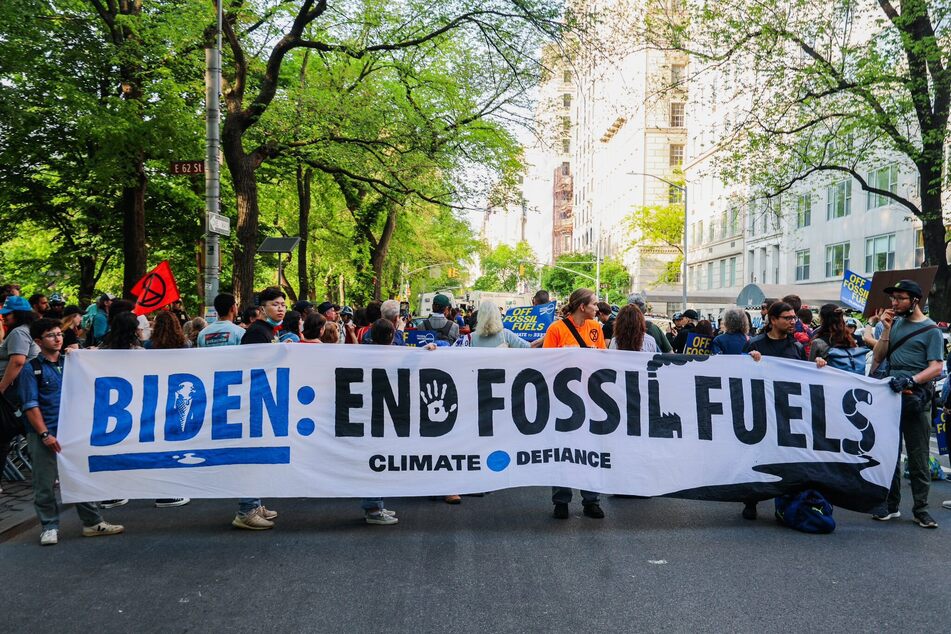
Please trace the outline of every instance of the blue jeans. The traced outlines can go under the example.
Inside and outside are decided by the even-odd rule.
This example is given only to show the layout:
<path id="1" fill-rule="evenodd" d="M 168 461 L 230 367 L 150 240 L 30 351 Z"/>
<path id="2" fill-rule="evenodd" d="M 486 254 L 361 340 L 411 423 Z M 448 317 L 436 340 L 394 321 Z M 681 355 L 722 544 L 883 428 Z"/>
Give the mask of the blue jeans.
<path id="1" fill-rule="evenodd" d="M 570 503 L 572 499 L 572 489 L 565 487 L 552 487 L 552 500 L 553 504 Z M 582 498 L 583 504 L 595 504 L 599 503 L 599 493 L 584 490 L 580 490 Z"/>
<path id="2" fill-rule="evenodd" d="M 245 515 L 263 504 L 262 503 L 261 499 L 253 498 L 243 498 L 239 500 L 239 507 L 238 511 L 239 515 Z"/>
<path id="3" fill-rule="evenodd" d="M 365 512 L 372 513 L 381 511 L 384 507 L 383 498 L 363 498 L 361 501 L 361 507 Z"/>

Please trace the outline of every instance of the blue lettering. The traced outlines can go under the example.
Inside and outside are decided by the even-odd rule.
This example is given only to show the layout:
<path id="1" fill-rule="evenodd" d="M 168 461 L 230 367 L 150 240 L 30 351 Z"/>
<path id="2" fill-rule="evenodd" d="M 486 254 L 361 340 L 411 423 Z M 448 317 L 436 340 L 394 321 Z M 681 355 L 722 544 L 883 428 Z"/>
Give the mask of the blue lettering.
<path id="1" fill-rule="evenodd" d="M 94 395 L 93 422 L 90 443 L 94 446 L 107 446 L 117 444 L 126 438 L 132 429 L 132 414 L 127 410 L 132 400 L 133 392 L 131 384 L 124 379 L 117 377 L 100 377 L 95 380 Z M 116 422 L 115 428 L 109 431 L 109 423 L 114 418 Z M 111 402 L 111 394 L 116 392 L 116 400 Z"/>
<path id="2" fill-rule="evenodd" d="M 166 407 L 165 434 L 165 441 L 181 441 L 190 439 L 196 436 L 201 429 L 204 419 L 207 400 L 203 383 L 198 377 L 185 373 L 171 374 L 168 378 L 168 393 Z"/>
<path id="3" fill-rule="evenodd" d="M 155 420 L 158 398 L 158 375 L 145 375 L 143 385 L 144 389 L 143 396 L 142 412 L 140 421 L 139 442 L 154 442 L 155 438 Z"/>
<path id="4" fill-rule="evenodd" d="M 289 383 L 289 368 L 276 368 L 277 382 L 276 392 L 272 393 L 265 369 L 252 369 L 250 373 L 251 378 L 250 395 L 250 437 L 263 437 L 263 416 L 265 408 L 275 437 L 283 437 L 288 435 Z"/>
<path id="5" fill-rule="evenodd" d="M 241 400 L 240 396 L 228 394 L 231 385 L 240 385 L 243 380 L 243 371 L 222 371 L 215 373 L 213 396 L 212 417 L 212 428 L 211 435 L 213 440 L 242 438 L 242 426 L 241 422 L 233 423 L 227 423 L 228 411 L 240 409 L 241 405 Z"/>

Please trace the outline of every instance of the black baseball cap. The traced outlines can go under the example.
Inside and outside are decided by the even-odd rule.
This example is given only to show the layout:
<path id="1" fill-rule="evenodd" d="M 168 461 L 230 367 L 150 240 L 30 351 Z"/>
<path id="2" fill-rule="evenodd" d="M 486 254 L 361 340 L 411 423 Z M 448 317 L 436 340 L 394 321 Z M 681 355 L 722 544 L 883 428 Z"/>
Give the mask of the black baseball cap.
<path id="1" fill-rule="evenodd" d="M 336 306 L 332 302 L 326 301 L 317 306 L 317 313 L 323 314 L 332 309 L 336 310 Z"/>
<path id="2" fill-rule="evenodd" d="M 293 305 L 293 310 L 298 312 L 303 313 L 313 308 L 314 304 L 306 300 L 302 300 Z"/>
<path id="3" fill-rule="evenodd" d="M 682 317 L 685 317 L 696 321 L 700 321 L 700 316 L 696 311 L 692 309 L 688 309 L 682 313 Z"/>
<path id="4" fill-rule="evenodd" d="M 923 295 L 921 288 L 915 281 L 904 279 L 906 280 L 901 280 L 894 285 L 884 289 L 884 293 L 891 294 L 897 291 L 905 292 L 912 296 L 922 299 Z"/>

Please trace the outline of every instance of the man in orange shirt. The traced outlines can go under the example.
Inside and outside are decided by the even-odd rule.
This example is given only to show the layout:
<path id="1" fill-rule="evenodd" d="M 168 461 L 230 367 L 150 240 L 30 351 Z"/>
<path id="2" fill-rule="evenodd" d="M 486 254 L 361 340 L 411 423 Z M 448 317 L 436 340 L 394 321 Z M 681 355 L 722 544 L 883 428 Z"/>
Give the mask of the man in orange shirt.
<path id="1" fill-rule="evenodd" d="M 551 348 L 576 347 L 606 349 L 600 323 L 595 318 L 598 309 L 597 298 L 592 290 L 581 288 L 572 293 L 564 310 L 565 317 L 552 323 L 545 336 L 543 348 Z M 552 499 L 554 506 L 553 516 L 558 519 L 568 519 L 570 515 L 568 506 L 572 498 L 572 489 L 567 487 L 553 487 Z M 604 513 L 599 504 L 599 493 L 590 491 L 581 490 L 584 515 L 597 519 L 604 519 Z"/>

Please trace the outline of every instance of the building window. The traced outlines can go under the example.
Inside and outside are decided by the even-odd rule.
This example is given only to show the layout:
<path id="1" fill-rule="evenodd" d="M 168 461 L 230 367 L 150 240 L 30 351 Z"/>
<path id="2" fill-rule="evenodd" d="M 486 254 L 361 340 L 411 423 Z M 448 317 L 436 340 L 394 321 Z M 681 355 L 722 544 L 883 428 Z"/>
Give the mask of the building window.
<path id="1" fill-rule="evenodd" d="M 831 185 L 827 189 L 827 219 L 829 220 L 850 215 L 851 207 L 851 178 Z"/>
<path id="2" fill-rule="evenodd" d="M 711 219 L 708 225 L 708 242 L 712 242 L 717 239 L 716 232 L 716 224 L 714 220 L 715 219 Z"/>
<path id="3" fill-rule="evenodd" d="M 697 244 L 703 244 L 704 239 L 703 224 L 703 220 L 701 220 L 695 224 L 695 228 L 697 231 L 697 236 L 694 242 Z"/>
<path id="4" fill-rule="evenodd" d="M 563 82 L 566 83 L 571 83 L 572 81 L 572 75 L 571 71 L 567 70 L 563 72 Z"/>
<path id="5" fill-rule="evenodd" d="M 683 202 L 683 193 L 680 187 L 673 185 L 669 185 L 668 192 L 668 200 L 670 204 L 678 204 Z"/>
<path id="6" fill-rule="evenodd" d="M 707 263 L 707 279 L 706 288 L 709 290 L 713 288 L 714 270 L 714 264 L 712 261 Z"/>
<path id="7" fill-rule="evenodd" d="M 737 236 L 740 232 L 740 214 L 739 210 L 734 208 L 729 211 L 730 217 L 730 236 Z"/>
<path id="8" fill-rule="evenodd" d="M 802 194 L 797 197 L 797 228 L 807 227 L 811 225 L 811 211 L 812 199 L 811 194 Z"/>
<path id="9" fill-rule="evenodd" d="M 562 163 L 561 168 L 561 174 L 564 176 L 569 176 L 570 174 L 570 162 L 567 162 L 567 161 Z"/>
<path id="10" fill-rule="evenodd" d="M 825 272 L 827 278 L 841 277 L 845 270 L 849 268 L 850 246 L 849 242 L 826 245 Z"/>
<path id="11" fill-rule="evenodd" d="M 866 272 L 873 273 L 871 272 L 890 270 L 894 268 L 895 262 L 895 233 L 866 238 Z"/>
<path id="12" fill-rule="evenodd" d="M 725 288 L 727 285 L 726 268 L 727 260 L 723 259 L 719 261 L 719 288 Z"/>
<path id="13" fill-rule="evenodd" d="M 669 165 L 672 167 L 678 167 L 682 166 L 684 157 L 684 144 L 670 144 L 669 149 Z"/>
<path id="14" fill-rule="evenodd" d="M 685 104 L 683 103 L 672 102 L 670 105 L 670 119 L 669 123 L 670 127 L 680 128 L 685 126 Z"/>
<path id="15" fill-rule="evenodd" d="M 678 86 L 684 83 L 685 77 L 685 65 L 681 64 L 671 64 L 671 73 L 670 80 L 671 86 Z"/>
<path id="16" fill-rule="evenodd" d="M 737 257 L 734 256 L 729 259 L 728 278 L 729 287 L 735 287 L 736 285 L 737 261 Z"/>
<path id="17" fill-rule="evenodd" d="M 867 182 L 870 187 L 887 191 L 893 194 L 897 194 L 898 184 L 898 168 L 897 163 L 880 169 L 869 172 L 867 176 Z M 867 192 L 867 209 L 873 209 L 885 206 L 891 203 L 893 200 L 881 195 Z"/>
<path id="18" fill-rule="evenodd" d="M 914 265 L 916 269 L 924 265 L 925 258 L 925 254 L 923 232 L 922 228 L 915 231 L 915 242 Z"/>
<path id="19" fill-rule="evenodd" d="M 567 108 L 571 106 L 571 95 L 566 93 L 562 95 L 562 100 L 563 106 Z"/>
<path id="20" fill-rule="evenodd" d="M 562 142 L 562 152 L 565 153 L 569 153 L 570 151 L 570 140 L 568 139 L 563 139 Z"/>
<path id="21" fill-rule="evenodd" d="M 809 250 L 796 251 L 796 281 L 804 281 L 809 279 L 810 273 L 810 260 L 811 258 Z"/>

